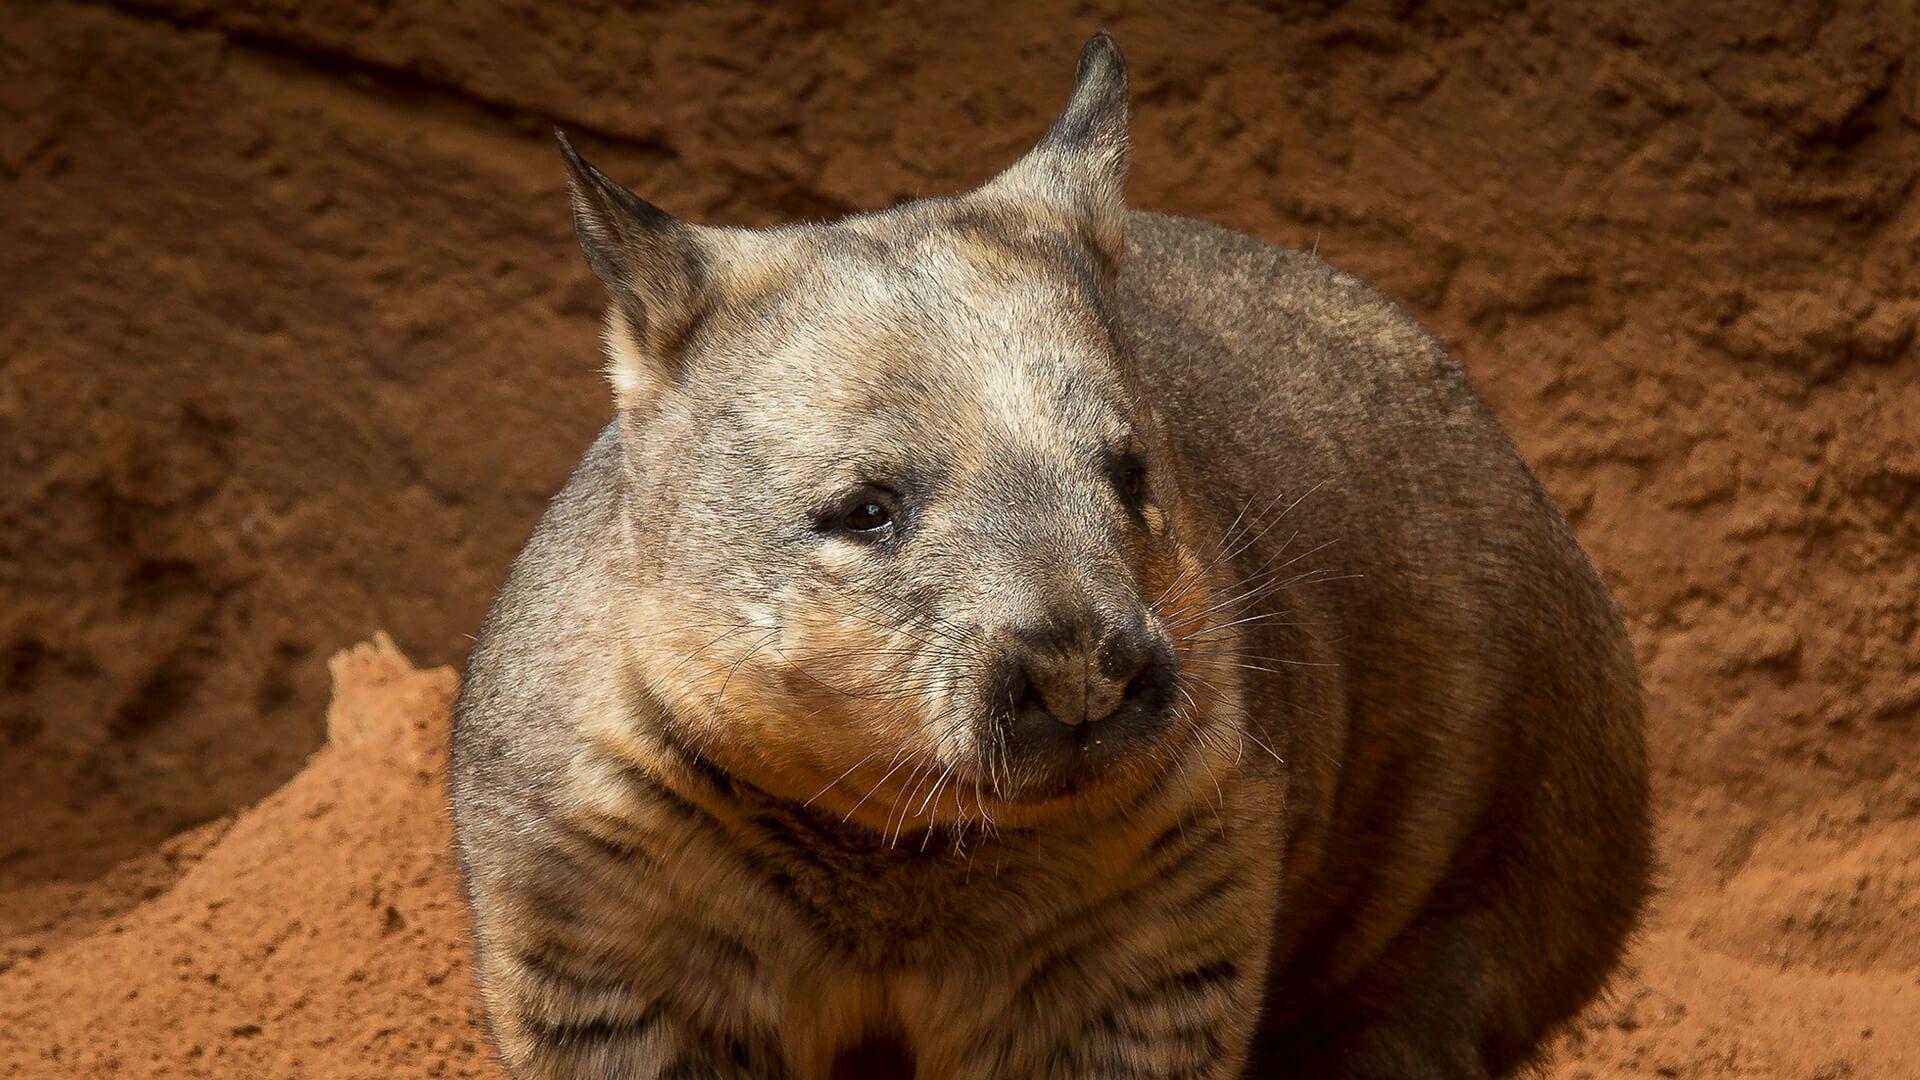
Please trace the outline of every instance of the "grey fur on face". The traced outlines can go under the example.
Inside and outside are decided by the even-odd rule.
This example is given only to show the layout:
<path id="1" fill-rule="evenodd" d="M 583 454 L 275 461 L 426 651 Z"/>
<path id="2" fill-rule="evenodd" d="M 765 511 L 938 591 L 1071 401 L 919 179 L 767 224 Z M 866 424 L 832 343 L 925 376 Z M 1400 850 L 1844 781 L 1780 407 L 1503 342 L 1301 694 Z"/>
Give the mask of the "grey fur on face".
<path id="1" fill-rule="evenodd" d="M 995 803 L 1086 783 L 1100 768 L 1167 745 L 1197 717 L 1175 715 L 1183 672 L 1164 601 L 1178 569 L 1199 557 L 1167 509 L 1180 496 L 1172 475 L 1147 483 L 1161 449 L 1157 422 L 1112 328 L 1113 265 L 1123 242 L 1125 80 L 1116 53 L 1091 48 L 1069 109 L 1033 152 L 979 191 L 819 226 L 753 233 L 686 226 L 624 191 L 563 143 L 583 250 L 615 296 L 608 333 L 629 465 L 629 528 L 649 540 L 626 600 L 654 643 L 640 658 L 641 677 L 709 757 L 780 795 L 834 802 L 906 759 L 947 776 L 953 815 L 986 823 Z M 864 531 L 837 527 L 848 512 L 872 507 L 885 523 Z M 1078 724 L 1095 713 L 1110 720 L 1097 735 Z"/>

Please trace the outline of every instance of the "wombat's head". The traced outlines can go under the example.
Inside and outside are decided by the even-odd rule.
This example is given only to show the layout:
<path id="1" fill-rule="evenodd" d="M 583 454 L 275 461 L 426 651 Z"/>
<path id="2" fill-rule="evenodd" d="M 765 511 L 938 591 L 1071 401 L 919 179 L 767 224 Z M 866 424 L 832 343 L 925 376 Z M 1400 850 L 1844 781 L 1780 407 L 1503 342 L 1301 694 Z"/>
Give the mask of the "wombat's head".
<path id="1" fill-rule="evenodd" d="M 582 248 L 613 294 L 607 336 L 625 454 L 627 517 L 637 566 L 632 592 L 612 598 L 632 611 L 637 673 L 688 743 L 751 783 L 885 828 L 1036 817 L 1150 783 L 1201 743 L 1235 683 L 1223 655 L 1232 635 L 1209 592 L 1216 560 L 1113 318 L 1117 269 L 1123 253 L 1126 74 L 1117 50 L 1103 34 L 1087 44 L 1070 104 L 1033 152 L 978 190 L 822 225 L 751 231 L 686 225 L 635 197 L 566 148 Z"/>

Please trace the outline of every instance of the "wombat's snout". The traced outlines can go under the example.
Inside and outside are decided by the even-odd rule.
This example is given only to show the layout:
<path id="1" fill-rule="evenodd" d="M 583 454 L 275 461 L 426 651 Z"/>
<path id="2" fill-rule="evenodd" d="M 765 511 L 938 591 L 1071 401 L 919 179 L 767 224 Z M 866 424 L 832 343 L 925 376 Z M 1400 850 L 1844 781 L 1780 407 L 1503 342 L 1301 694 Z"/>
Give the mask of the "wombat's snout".
<path id="1" fill-rule="evenodd" d="M 1161 729 L 1173 694 L 1178 670 L 1169 644 L 1153 630 L 1144 611 L 1122 617 L 1064 619 L 1008 633 L 1003 672 L 1008 723 L 1015 742 L 1046 758 L 1069 752 L 1076 759 L 1112 757 Z"/>

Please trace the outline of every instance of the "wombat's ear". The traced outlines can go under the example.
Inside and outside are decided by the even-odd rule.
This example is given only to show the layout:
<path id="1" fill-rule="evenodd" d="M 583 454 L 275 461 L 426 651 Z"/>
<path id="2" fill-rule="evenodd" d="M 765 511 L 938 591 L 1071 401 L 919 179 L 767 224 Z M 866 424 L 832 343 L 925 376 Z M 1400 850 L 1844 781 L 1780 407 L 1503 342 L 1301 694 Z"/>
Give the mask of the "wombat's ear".
<path id="1" fill-rule="evenodd" d="M 664 374 L 673 374 L 687 330 L 697 321 L 707 302 L 715 254 L 697 226 L 684 223 L 640 198 L 580 157 L 563 132 L 554 132 L 567 166 L 573 213 L 579 243 L 592 269 L 611 291 L 616 307 L 607 332 L 614 388 L 624 404 Z"/>
<path id="2" fill-rule="evenodd" d="M 983 192 L 1009 196 L 1053 221 L 1084 234 L 1103 254 L 1117 263 L 1123 251 L 1125 218 L 1124 181 L 1127 154 L 1128 80 L 1126 65 L 1113 38 L 1103 30 L 1086 42 L 1079 59 L 1074 89 L 1066 107 L 1034 149 L 984 187 Z"/>

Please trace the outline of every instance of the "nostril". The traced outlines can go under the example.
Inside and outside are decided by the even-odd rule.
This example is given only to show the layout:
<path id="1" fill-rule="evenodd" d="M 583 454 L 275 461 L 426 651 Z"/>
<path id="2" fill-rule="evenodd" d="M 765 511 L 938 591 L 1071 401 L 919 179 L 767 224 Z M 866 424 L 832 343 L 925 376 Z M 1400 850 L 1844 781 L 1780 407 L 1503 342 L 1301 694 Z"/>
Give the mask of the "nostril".
<path id="1" fill-rule="evenodd" d="M 1159 680 L 1155 643 L 1142 627 L 1111 632 L 1103 642 L 1100 652 L 1100 667 L 1110 684 L 1119 687 L 1121 700 L 1130 700 L 1153 689 Z"/>
<path id="2" fill-rule="evenodd" d="M 1138 671 L 1129 679 L 1123 690 L 1123 700 L 1133 700 L 1149 696 L 1158 688 L 1160 679 L 1157 665 L 1148 660 L 1142 663 Z"/>
<path id="3" fill-rule="evenodd" d="M 1033 680 L 1024 666 L 1015 666 L 1009 677 L 1006 691 L 1006 695 L 1012 715 L 1018 716 L 1032 708 L 1044 708 L 1044 703 Z"/>

